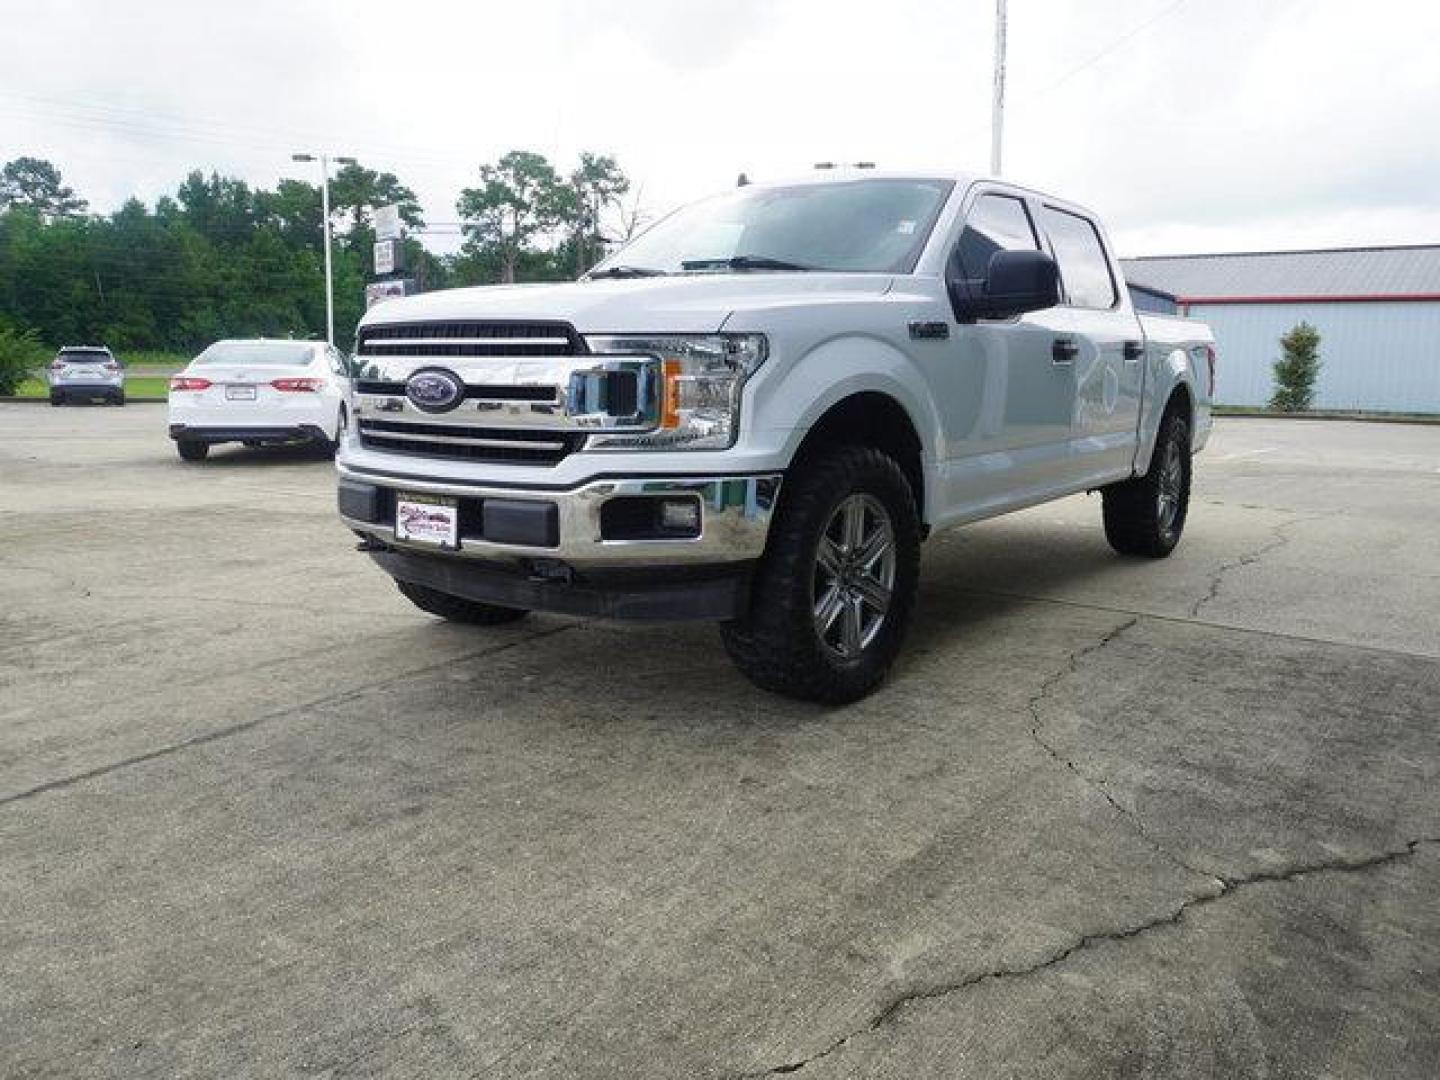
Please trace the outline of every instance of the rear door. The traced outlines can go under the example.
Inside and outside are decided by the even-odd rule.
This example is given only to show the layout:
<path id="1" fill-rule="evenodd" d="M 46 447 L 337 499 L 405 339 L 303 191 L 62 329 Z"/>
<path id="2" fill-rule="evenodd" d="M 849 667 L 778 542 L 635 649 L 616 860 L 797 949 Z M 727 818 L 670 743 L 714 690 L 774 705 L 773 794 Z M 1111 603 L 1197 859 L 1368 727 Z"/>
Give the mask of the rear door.
<path id="1" fill-rule="evenodd" d="M 1038 212 L 1040 223 L 1059 268 L 1066 301 L 1059 313 L 1064 340 L 1071 343 L 1075 403 L 1066 471 L 1075 487 L 1128 475 L 1133 461 L 1145 369 L 1142 331 L 1098 225 L 1091 217 L 1075 209 L 1042 200 Z"/>
<path id="2" fill-rule="evenodd" d="M 60 353 L 61 379 L 79 384 L 103 382 L 109 378 L 111 373 L 106 370 L 106 364 L 113 362 L 109 354 L 95 350 L 72 350 Z"/>

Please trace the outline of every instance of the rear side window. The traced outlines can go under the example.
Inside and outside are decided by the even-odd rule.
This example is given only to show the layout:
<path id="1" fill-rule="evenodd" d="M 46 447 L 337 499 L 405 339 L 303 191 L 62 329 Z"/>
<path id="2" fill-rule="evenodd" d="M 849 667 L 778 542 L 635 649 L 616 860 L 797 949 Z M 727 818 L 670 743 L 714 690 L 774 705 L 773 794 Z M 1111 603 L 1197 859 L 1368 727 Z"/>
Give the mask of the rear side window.
<path id="1" fill-rule="evenodd" d="M 1083 217 L 1045 205 L 1041 211 L 1042 224 L 1054 249 L 1070 306 L 1106 309 L 1115 306 L 1117 294 L 1102 242 L 1093 223 Z"/>
<path id="2" fill-rule="evenodd" d="M 1026 206 L 1021 199 L 997 194 L 986 194 L 979 197 L 971 209 L 955 253 L 964 277 L 975 280 L 986 277 L 991 256 L 999 250 L 1039 250 L 1039 243 Z"/>

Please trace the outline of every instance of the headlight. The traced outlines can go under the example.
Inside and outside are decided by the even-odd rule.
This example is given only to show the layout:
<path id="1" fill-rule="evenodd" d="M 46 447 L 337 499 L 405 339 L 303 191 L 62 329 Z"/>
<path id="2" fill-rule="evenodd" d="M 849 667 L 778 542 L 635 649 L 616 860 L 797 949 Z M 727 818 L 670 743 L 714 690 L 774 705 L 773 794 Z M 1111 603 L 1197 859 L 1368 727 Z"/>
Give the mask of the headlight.
<path id="1" fill-rule="evenodd" d="M 606 434 L 592 436 L 586 449 L 726 449 L 734 443 L 738 428 L 742 388 L 747 378 L 763 363 L 767 355 L 767 340 L 762 334 L 723 334 L 715 335 L 602 335 L 585 338 L 590 351 L 601 354 L 638 354 L 660 358 L 659 415 L 657 429 L 641 434 Z"/>

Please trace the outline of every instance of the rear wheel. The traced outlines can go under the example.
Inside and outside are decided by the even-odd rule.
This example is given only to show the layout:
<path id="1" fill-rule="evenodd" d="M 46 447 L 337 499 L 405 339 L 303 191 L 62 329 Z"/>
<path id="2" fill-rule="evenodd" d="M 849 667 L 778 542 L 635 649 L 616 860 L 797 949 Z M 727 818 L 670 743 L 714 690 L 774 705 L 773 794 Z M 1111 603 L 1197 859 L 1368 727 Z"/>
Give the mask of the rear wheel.
<path id="1" fill-rule="evenodd" d="M 52 390 L 49 396 L 51 407 L 58 407 L 62 405 L 64 400 L 63 396 L 60 392 Z"/>
<path id="2" fill-rule="evenodd" d="M 1122 554 L 1159 558 L 1168 556 L 1178 544 L 1187 518 L 1191 479 L 1191 450 L 1189 426 L 1179 411 L 1171 410 L 1162 420 L 1150 465 L 1145 476 L 1108 486 L 1102 490 L 1104 523 L 1107 540 L 1116 551 Z"/>
<path id="3" fill-rule="evenodd" d="M 181 459 L 188 462 L 196 462 L 204 460 L 209 455 L 210 447 L 208 443 L 181 439 L 176 442 L 177 451 Z"/>
<path id="4" fill-rule="evenodd" d="M 919 557 L 919 520 L 912 489 L 896 461 L 876 449 L 851 447 L 831 450 L 801 466 L 787 484 L 764 557 L 755 576 L 748 614 L 721 627 L 723 644 L 738 667 L 757 686 L 792 697 L 834 704 L 852 702 L 866 695 L 881 682 L 900 649 L 909 622 L 917 585 Z"/>
<path id="5" fill-rule="evenodd" d="M 126 401 L 123 389 L 115 392 L 112 398 L 113 404 L 117 406 L 124 406 Z"/>
<path id="6" fill-rule="evenodd" d="M 425 586 L 396 579 L 398 590 L 417 607 L 426 612 L 450 621 L 478 625 L 501 625 L 522 619 L 528 614 L 527 610 L 503 607 L 471 600 L 438 591 Z"/>

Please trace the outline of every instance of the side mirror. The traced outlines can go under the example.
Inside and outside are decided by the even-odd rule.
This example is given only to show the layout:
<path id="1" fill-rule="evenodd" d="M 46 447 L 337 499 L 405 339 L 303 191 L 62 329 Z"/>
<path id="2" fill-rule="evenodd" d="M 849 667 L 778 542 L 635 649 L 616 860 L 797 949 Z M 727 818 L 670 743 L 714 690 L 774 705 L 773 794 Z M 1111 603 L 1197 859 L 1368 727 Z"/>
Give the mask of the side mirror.
<path id="1" fill-rule="evenodd" d="M 979 282 L 952 278 L 947 283 L 956 316 L 961 322 L 984 318 L 1007 318 L 1026 312 L 1054 307 L 1060 303 L 1059 273 L 1056 262 L 1047 253 L 1027 250 L 1000 250 L 992 254 L 985 279 Z"/>

